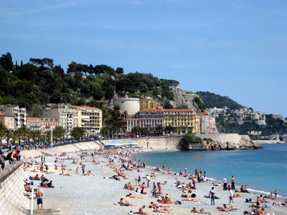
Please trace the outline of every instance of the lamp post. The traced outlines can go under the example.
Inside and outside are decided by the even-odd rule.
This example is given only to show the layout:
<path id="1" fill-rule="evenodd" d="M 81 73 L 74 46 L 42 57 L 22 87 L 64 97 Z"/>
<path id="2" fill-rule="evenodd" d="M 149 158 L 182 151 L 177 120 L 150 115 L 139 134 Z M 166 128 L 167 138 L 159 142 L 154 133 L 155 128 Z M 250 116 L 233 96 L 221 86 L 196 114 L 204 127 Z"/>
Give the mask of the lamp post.
<path id="1" fill-rule="evenodd" d="M 39 181 L 38 183 L 36 183 L 32 186 L 31 197 L 31 213 L 29 214 L 33 215 L 33 211 L 34 201 L 33 202 L 34 196 L 34 189 L 39 185 Z"/>

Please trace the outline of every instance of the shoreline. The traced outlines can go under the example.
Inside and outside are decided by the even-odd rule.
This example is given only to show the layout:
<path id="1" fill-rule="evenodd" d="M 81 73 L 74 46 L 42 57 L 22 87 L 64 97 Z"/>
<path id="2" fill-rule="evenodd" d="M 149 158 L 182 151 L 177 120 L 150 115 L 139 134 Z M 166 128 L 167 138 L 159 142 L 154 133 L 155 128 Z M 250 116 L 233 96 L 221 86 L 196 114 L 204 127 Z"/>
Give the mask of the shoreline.
<path id="1" fill-rule="evenodd" d="M 258 189 L 251 187 L 250 187 L 247 189 L 251 191 L 250 192 L 262 195 L 268 195 L 271 193 L 269 192 L 274 192 L 272 191 L 267 191 L 263 189 Z M 179 150 L 167 150 L 165 151 L 161 150 L 157 150 L 159 151 L 153 150 L 155 151 L 148 151 L 142 152 L 142 154 L 147 153 L 157 153 L 168 152 L 172 152 L 181 151 Z M 218 182 L 222 182 L 222 178 L 214 177 L 210 176 L 206 178 L 208 178 L 212 181 Z M 285 195 L 278 195 L 278 198 L 285 201 L 287 198 L 287 194 Z M 243 184 L 248 184 L 248 182 L 245 183 L 237 184 L 236 183 L 237 187 L 239 187 Z M 239 150 L 231 150 L 234 151 L 241 151 Z M 141 154 L 140 151 L 139 153 L 135 153 L 137 154 Z M 223 151 L 225 150 L 221 150 L 219 151 Z"/>
<path id="2" fill-rule="evenodd" d="M 100 156 L 97 156 L 96 160 L 100 162 L 98 166 L 92 165 L 90 161 L 85 162 L 87 166 L 87 172 L 89 168 L 96 175 L 91 177 L 74 174 L 76 165 L 72 164 L 70 159 L 63 162 L 68 168 L 71 167 L 71 176 L 61 176 L 57 173 L 49 173 L 46 177 L 51 178 L 55 185 L 55 189 L 43 189 L 46 207 L 59 208 L 59 200 L 61 203 L 63 214 L 93 214 L 98 213 L 113 214 L 117 211 L 117 214 L 126 214 L 131 210 L 138 211 L 138 208 L 144 204 L 147 206 L 151 200 L 155 201 L 157 199 L 136 194 L 138 196 L 142 196 L 143 200 L 128 199 L 138 205 L 134 207 L 123 207 L 113 204 L 120 199 L 119 198 L 123 197 L 128 193 L 135 193 L 123 189 L 125 183 L 129 181 L 135 184 L 134 179 L 137 175 L 141 175 L 142 177 L 151 172 L 152 167 L 148 166 L 144 169 L 141 168 L 139 173 L 135 171 L 125 171 L 129 179 L 127 180 L 116 181 L 112 179 L 103 179 L 103 177 L 111 177 L 113 173 L 112 169 L 106 167 L 107 159 Z M 203 207 L 208 211 L 212 212 L 212 214 L 221 214 L 221 212 L 217 212 L 216 207 L 210 205 L 210 199 L 203 198 L 203 196 L 208 194 L 209 190 L 212 185 L 209 183 L 197 183 L 198 187 L 196 191 L 198 198 L 203 203 L 182 202 L 182 205 L 177 205 L 171 206 L 175 213 L 176 214 L 185 214 L 189 212 L 193 206 L 199 209 Z M 151 182 L 160 181 L 162 182 L 166 180 L 168 181 L 167 185 L 163 185 L 163 193 L 169 193 L 173 200 L 183 200 L 180 196 L 181 192 L 173 186 L 176 177 L 187 182 L 191 182 L 182 177 L 177 175 L 170 175 L 159 173 L 157 175 L 157 179 L 151 181 Z M 253 200 L 257 194 L 250 193 L 252 194 L 244 194 L 245 197 L 234 198 L 236 205 L 241 209 L 237 212 L 243 213 L 245 209 L 252 209 L 248 207 L 246 207 L 246 203 L 239 203 L 239 199 L 243 202 L 248 197 L 252 197 Z M 223 197 L 216 202 L 216 206 L 222 206 L 222 203 L 228 203 L 228 192 L 222 191 L 222 187 L 215 187 L 219 195 Z M 284 213 L 277 212 L 276 205 L 271 208 L 266 209 L 271 212 L 274 207 L 276 215 L 284 214 L 287 210 L 286 207 Z M 98 201 L 96 205 L 98 209 L 88 203 L 88 199 Z M 47 162 L 50 163 L 52 170 L 54 156 L 47 157 Z M 70 192 L 76 186 L 78 190 L 83 188 L 83 192 L 78 193 L 78 191 Z M 146 209 L 147 213 L 157 214 L 148 209 Z M 168 152 L 165 150 L 156 151 L 154 152 Z M 76 156 L 73 152 L 67 155 Z M 69 206 L 69 202 L 72 203 L 73 207 Z M 93 196 L 95 192 L 99 196 Z M 103 185 L 102 187 L 98 187 L 99 184 Z M 146 191 L 150 192 L 150 188 Z M 75 207 L 78 203 L 79 207 Z M 31 176 L 31 172 L 28 172 Z"/>

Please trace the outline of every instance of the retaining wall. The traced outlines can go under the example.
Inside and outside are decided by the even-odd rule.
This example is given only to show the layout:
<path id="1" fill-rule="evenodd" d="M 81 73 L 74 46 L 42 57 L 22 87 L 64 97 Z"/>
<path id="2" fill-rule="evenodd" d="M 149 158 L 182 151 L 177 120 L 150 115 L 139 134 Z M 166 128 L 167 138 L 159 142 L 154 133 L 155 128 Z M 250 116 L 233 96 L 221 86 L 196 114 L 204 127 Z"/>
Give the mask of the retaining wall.
<path id="1" fill-rule="evenodd" d="M 18 162 L 15 164 L 11 165 L 7 165 L 4 169 L 0 171 L 0 214 L 11 215 L 22 215 L 27 214 L 27 213 L 29 206 L 30 200 L 23 195 L 24 191 L 24 182 L 23 182 L 27 177 L 26 173 L 24 172 L 22 162 Z"/>

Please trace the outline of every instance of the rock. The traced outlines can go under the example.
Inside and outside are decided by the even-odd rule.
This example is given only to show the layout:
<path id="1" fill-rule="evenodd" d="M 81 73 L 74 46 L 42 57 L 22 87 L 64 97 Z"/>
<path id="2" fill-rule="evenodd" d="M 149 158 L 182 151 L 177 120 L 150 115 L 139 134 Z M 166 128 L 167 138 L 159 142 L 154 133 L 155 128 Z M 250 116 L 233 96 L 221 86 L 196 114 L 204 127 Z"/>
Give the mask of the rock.
<path id="1" fill-rule="evenodd" d="M 184 104 L 188 106 L 189 109 L 192 109 L 199 113 L 201 112 L 194 100 L 195 97 L 199 97 L 200 96 L 191 92 L 182 90 L 178 87 L 172 87 L 170 88 L 174 95 L 174 101 L 170 101 L 170 103 L 174 106 L 172 107 L 176 107 Z"/>
<path id="2" fill-rule="evenodd" d="M 207 135 L 197 135 L 203 138 L 209 138 L 213 140 L 213 142 L 209 143 L 207 146 L 207 150 L 238 150 L 257 149 L 263 149 L 263 147 L 254 143 L 250 138 L 248 135 L 228 134 L 209 134 Z"/>

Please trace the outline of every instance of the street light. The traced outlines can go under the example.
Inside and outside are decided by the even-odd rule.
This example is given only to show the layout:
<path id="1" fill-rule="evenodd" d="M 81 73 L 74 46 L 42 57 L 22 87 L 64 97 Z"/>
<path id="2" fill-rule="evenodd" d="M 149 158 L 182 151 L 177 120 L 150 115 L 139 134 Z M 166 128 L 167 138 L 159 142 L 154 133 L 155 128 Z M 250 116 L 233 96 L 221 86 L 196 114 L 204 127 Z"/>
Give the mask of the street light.
<path id="1" fill-rule="evenodd" d="M 39 182 L 35 183 L 32 187 L 31 196 L 31 213 L 30 214 L 32 215 L 33 213 L 33 209 L 34 203 L 33 205 L 34 201 L 33 203 L 34 195 L 34 189 L 37 188 L 40 183 L 41 182 Z"/>

